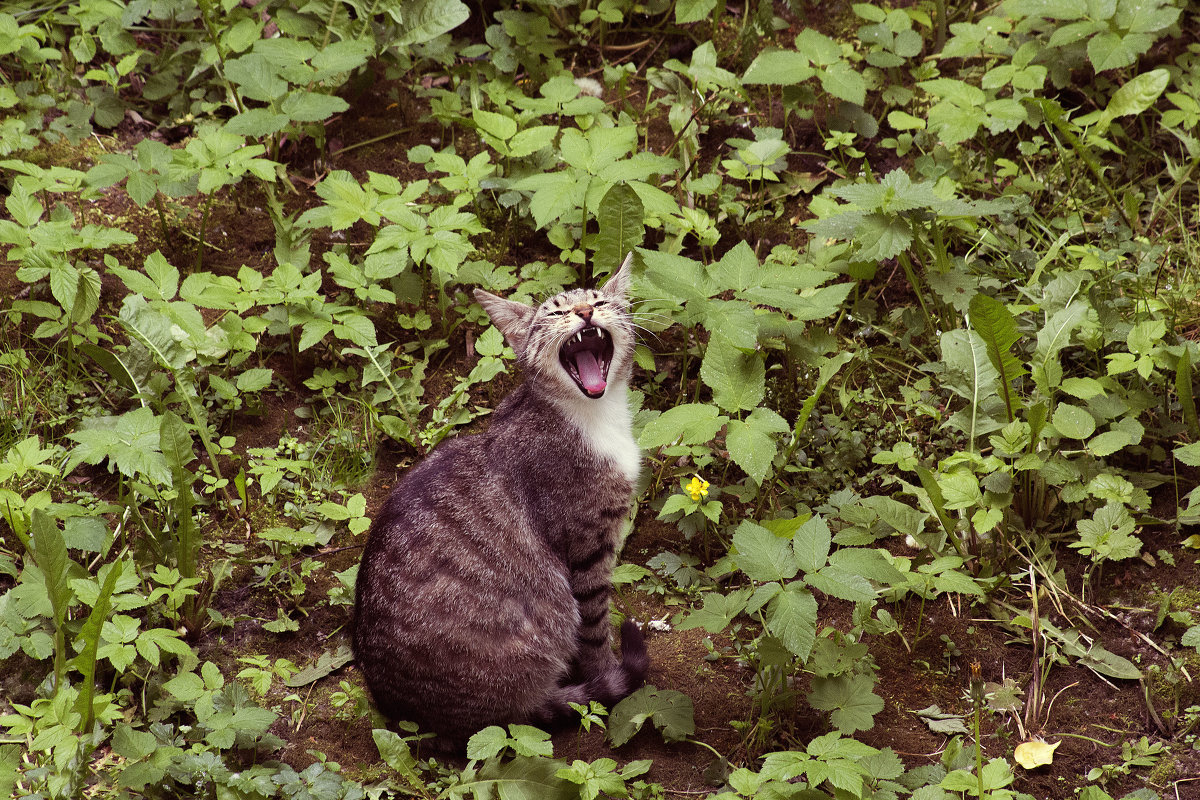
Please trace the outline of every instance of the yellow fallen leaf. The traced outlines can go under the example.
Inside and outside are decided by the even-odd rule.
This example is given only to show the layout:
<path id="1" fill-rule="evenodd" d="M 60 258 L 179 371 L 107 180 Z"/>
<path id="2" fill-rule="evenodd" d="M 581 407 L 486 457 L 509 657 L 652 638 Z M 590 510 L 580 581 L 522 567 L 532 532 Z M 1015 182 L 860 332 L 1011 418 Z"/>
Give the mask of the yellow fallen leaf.
<path id="1" fill-rule="evenodd" d="M 1025 769 L 1031 769 L 1052 763 L 1054 751 L 1062 741 L 1051 744 L 1037 739 L 1020 743 L 1014 750 L 1014 759 Z"/>

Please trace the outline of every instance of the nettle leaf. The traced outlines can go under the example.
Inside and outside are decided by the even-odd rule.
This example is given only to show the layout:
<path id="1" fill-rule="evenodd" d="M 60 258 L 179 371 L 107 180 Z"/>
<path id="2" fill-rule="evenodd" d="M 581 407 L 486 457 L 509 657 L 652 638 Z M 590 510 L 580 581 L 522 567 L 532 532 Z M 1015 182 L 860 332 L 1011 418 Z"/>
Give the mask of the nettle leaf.
<path id="1" fill-rule="evenodd" d="M 808 701 L 813 708 L 824 711 L 831 711 L 831 722 L 842 733 L 848 734 L 872 728 L 874 724 L 874 716 L 885 708 L 883 699 L 873 692 L 875 681 L 871 675 L 841 675 L 829 678 L 814 677 Z"/>
<path id="2" fill-rule="evenodd" d="M 821 516 L 815 515 L 799 526 L 791 538 L 792 546 L 799 569 L 805 573 L 812 573 L 822 568 L 828 559 L 832 541 L 832 536 L 827 524 Z"/>
<path id="3" fill-rule="evenodd" d="M 646 425 L 639 438 L 638 445 L 645 449 L 667 446 L 679 442 L 683 444 L 704 444 L 712 440 L 727 422 L 729 418 L 719 414 L 717 407 L 706 404 L 685 404 L 665 411 Z"/>
<path id="4" fill-rule="evenodd" d="M 403 16 L 395 21 L 401 25 L 402 32 L 396 40 L 388 42 L 390 46 L 403 50 L 410 45 L 426 43 L 466 22 L 470 15 L 470 8 L 460 0 L 415 0 L 403 5 Z"/>
<path id="5" fill-rule="evenodd" d="M 777 593 L 768 605 L 766 621 L 768 631 L 779 639 L 787 649 L 804 662 L 809 658 L 815 640 L 818 606 L 815 598 L 809 590 L 797 582 L 793 582 Z"/>
<path id="6" fill-rule="evenodd" d="M 860 106 L 865 103 L 866 95 L 866 82 L 862 74 L 846 63 L 838 61 L 830 65 L 820 72 L 820 81 L 824 90 L 838 99 Z"/>
<path id="7" fill-rule="evenodd" d="M 734 556 L 735 563 L 750 579 L 761 582 L 783 581 L 792 579 L 800 569 L 792 549 L 792 543 L 787 539 L 781 538 L 765 528 L 748 520 L 743 520 L 739 525 L 733 537 L 733 545 L 737 552 Z"/>
<path id="8" fill-rule="evenodd" d="M 669 742 L 680 741 L 692 735 L 695 731 L 693 702 L 686 694 L 672 690 L 659 690 L 653 686 L 647 686 L 638 690 L 618 703 L 609 714 L 607 733 L 612 746 L 619 746 L 627 742 L 649 721 L 661 730 L 664 739 Z"/>
<path id="9" fill-rule="evenodd" d="M 761 484 L 769 471 L 777 451 L 777 443 L 772 434 L 787 433 L 791 426 L 776 412 L 766 407 L 758 407 L 744 420 L 733 420 L 728 423 L 726 445 L 733 461 L 747 473 L 756 483 Z"/>
<path id="10" fill-rule="evenodd" d="M 854 231 L 854 240 L 860 246 L 855 258 L 862 261 L 880 261 L 896 257 L 907 250 L 913 239 L 911 224 L 903 217 L 880 213 L 869 213 L 864 216 Z"/>
<path id="11" fill-rule="evenodd" d="M 732 412 L 757 408 L 765 396 L 765 367 L 761 356 L 758 352 L 746 353 L 720 334 L 714 333 L 710 341 L 701 365 L 700 375 L 704 383 L 712 389 L 714 402 L 724 410 Z"/>
<path id="12" fill-rule="evenodd" d="M 1200 442 L 1196 442 L 1178 447 L 1173 450 L 1173 454 L 1176 459 L 1189 466 L 1200 466 Z"/>

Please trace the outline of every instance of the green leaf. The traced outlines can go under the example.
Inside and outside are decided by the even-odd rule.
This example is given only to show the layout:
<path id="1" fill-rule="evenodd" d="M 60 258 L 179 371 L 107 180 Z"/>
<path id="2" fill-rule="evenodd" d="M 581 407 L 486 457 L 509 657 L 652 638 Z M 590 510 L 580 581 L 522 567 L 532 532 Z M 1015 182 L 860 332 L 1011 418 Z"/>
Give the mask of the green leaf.
<path id="1" fill-rule="evenodd" d="M 1105 506 L 1097 510 L 1091 519 L 1080 520 L 1077 524 L 1080 540 L 1069 545 L 1098 562 L 1105 560 L 1122 560 L 1138 556 L 1141 551 L 1141 540 L 1134 536 L 1135 523 L 1124 504 L 1119 502 L 1109 501 Z"/>
<path id="2" fill-rule="evenodd" d="M 596 239 L 596 252 L 593 264 L 593 273 L 615 272 L 628 254 L 635 248 L 641 246 L 645 233 L 642 202 L 635 191 L 628 184 L 616 183 L 608 190 L 600 203 L 598 218 L 599 233 Z"/>
<path id="3" fill-rule="evenodd" d="M 700 373 L 702 381 L 713 390 L 713 399 L 722 410 L 733 412 L 752 409 L 758 406 L 765 396 L 765 369 L 762 357 L 758 352 L 745 353 L 721 335 L 713 333 L 701 365 Z"/>
<path id="4" fill-rule="evenodd" d="M 128 477 L 143 476 L 157 485 L 168 485 L 171 479 L 166 460 L 160 449 L 159 421 L 150 407 L 139 407 L 117 417 L 105 416 L 90 418 L 81 423 L 81 429 L 67 434 L 78 445 L 70 452 L 63 474 L 71 472 L 79 463 L 98 464 L 107 459 L 111 461 L 111 465 Z"/>
<path id="5" fill-rule="evenodd" d="M 1177 363 L 1175 378 L 1175 387 L 1184 419 L 1193 438 L 1200 439 L 1200 418 L 1198 414 L 1192 388 L 1192 362 L 1190 349 L 1185 348 Z"/>
<path id="6" fill-rule="evenodd" d="M 873 728 L 874 716 L 884 709 L 884 700 L 873 692 L 875 681 L 871 675 L 842 675 L 828 678 L 814 677 L 808 701 L 811 706 L 819 710 L 832 712 L 831 720 L 835 728 L 846 734 Z"/>
<path id="7" fill-rule="evenodd" d="M 761 582 L 782 581 L 789 580 L 797 574 L 799 567 L 790 542 L 786 539 L 775 536 L 772 532 L 748 520 L 743 520 L 735 531 L 732 542 L 737 552 L 733 557 L 737 566 L 753 580 Z"/>
<path id="8" fill-rule="evenodd" d="M 1178 447 L 1172 451 L 1175 458 L 1181 462 L 1189 466 L 1200 466 L 1200 442 L 1196 442 Z"/>
<path id="9" fill-rule="evenodd" d="M 646 686 L 633 693 L 618 703 L 610 712 L 607 731 L 612 746 L 620 746 L 627 742 L 648 720 L 661 730 L 664 739 L 668 742 L 679 741 L 692 735 L 695 731 L 693 702 L 686 694 L 672 690 L 660 690 L 652 686 Z"/>
<path id="10" fill-rule="evenodd" d="M 803 661 L 807 660 L 811 652 L 815 640 L 818 608 L 816 600 L 808 589 L 797 583 L 793 582 L 775 596 L 768 605 L 766 622 L 768 631 L 774 635 L 795 655 Z"/>
<path id="11" fill-rule="evenodd" d="M 684 444 L 704 444 L 712 440 L 727 422 L 729 418 L 719 414 L 716 407 L 706 404 L 684 404 L 670 409 L 652 420 L 643 430 L 638 441 L 639 448 L 650 449 L 670 445 L 680 442 Z"/>
<path id="12" fill-rule="evenodd" d="M 1009 421 L 1014 420 L 1014 409 L 1021 403 L 1014 393 L 1013 382 L 1028 373 L 1010 350 L 1020 339 L 1015 319 L 1004 304 L 980 291 L 970 301 L 971 326 L 978 332 L 985 345 L 988 358 L 998 374 L 998 381 L 1001 395 L 1005 402 Z"/>
<path id="13" fill-rule="evenodd" d="M 5 207 L 14 221 L 23 228 L 33 228 L 38 222 L 44 211 L 43 207 L 29 190 L 24 180 L 16 180 L 5 202 Z"/>
<path id="14" fill-rule="evenodd" d="M 427 43 L 439 36 L 452 30 L 468 20 L 470 13 L 469 7 L 460 0 L 413 0 L 413 2 L 402 4 L 403 14 L 398 14 L 389 8 L 389 12 L 401 26 L 402 33 L 395 39 L 388 42 L 389 46 L 403 50 L 411 45 Z"/>
<path id="15" fill-rule="evenodd" d="M 1094 433 L 1096 426 L 1095 418 L 1085 409 L 1066 403 L 1060 403 L 1052 416 L 1052 423 L 1057 431 L 1063 436 L 1074 439 L 1086 439 Z"/>
<path id="16" fill-rule="evenodd" d="M 822 87 L 830 94 L 839 99 L 857 105 L 861 106 L 865 103 L 866 95 L 866 82 L 862 75 L 847 63 L 843 62 L 836 62 L 825 68 L 820 75 Z"/>
<path id="17" fill-rule="evenodd" d="M 805 573 L 815 572 L 825 566 L 830 550 L 832 538 L 828 525 L 821 516 L 815 515 L 799 526 L 791 538 L 792 546 L 798 568 Z"/>
<path id="18" fill-rule="evenodd" d="M 778 449 L 772 434 L 786 433 L 790 429 L 786 421 L 774 411 L 765 407 L 758 407 L 744 420 L 733 420 L 728 423 L 726 445 L 733 461 L 747 473 L 756 483 L 761 484 L 769 471 Z"/>
<path id="19" fill-rule="evenodd" d="M 699 22 L 707 18 L 715 8 L 717 0 L 676 0 L 675 5 L 676 24 L 682 24 Z"/>
<path id="20" fill-rule="evenodd" d="M 50 601 L 57 628 L 62 625 L 71 596 L 71 591 L 67 582 L 69 568 L 72 563 L 68 557 L 65 540 L 56 523 L 40 509 L 33 509 L 31 516 L 31 528 L 34 551 L 34 560 L 42 574 L 46 594 Z"/>
<path id="21" fill-rule="evenodd" d="M 741 613 L 745 610 L 751 593 L 748 587 L 725 594 L 715 591 L 705 593 L 703 608 L 689 612 L 687 617 L 675 627 L 680 631 L 700 627 L 710 633 L 720 633 Z"/>
<path id="22" fill-rule="evenodd" d="M 767 50 L 760 53 L 748 67 L 741 82 L 748 85 L 763 84 L 784 86 L 802 83 L 815 75 L 816 71 L 811 65 L 811 61 L 801 50 Z"/>

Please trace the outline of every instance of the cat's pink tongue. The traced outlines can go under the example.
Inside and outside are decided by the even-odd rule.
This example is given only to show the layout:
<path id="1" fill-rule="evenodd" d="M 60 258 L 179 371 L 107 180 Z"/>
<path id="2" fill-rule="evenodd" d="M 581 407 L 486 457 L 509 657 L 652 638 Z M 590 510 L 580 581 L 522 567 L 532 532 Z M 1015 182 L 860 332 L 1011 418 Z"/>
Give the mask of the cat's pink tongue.
<path id="1" fill-rule="evenodd" d="M 594 354 L 588 351 L 581 351 L 575 356 L 575 361 L 582 384 L 587 391 L 591 393 L 603 392 L 606 387 L 606 382 L 597 359 Z"/>

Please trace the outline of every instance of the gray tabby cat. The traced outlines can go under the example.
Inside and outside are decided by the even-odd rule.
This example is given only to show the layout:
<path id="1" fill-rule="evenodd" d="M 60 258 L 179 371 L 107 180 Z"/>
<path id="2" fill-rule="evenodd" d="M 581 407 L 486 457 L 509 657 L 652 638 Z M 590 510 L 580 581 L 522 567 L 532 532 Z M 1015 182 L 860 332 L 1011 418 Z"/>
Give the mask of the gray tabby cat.
<path id="1" fill-rule="evenodd" d="M 612 565 L 640 466 L 627 400 L 634 342 L 626 297 L 630 282 L 631 255 L 601 290 L 566 290 L 534 308 L 477 290 L 475 296 L 516 352 L 525 381 L 498 406 L 485 433 L 450 439 L 409 472 L 394 489 L 373 524 L 358 575 L 353 641 L 356 658 L 378 709 L 392 720 L 408 720 L 440 735 L 442 745 L 461 748 L 470 735 L 488 725 L 513 722 L 552 723 L 570 715 L 569 703 L 616 702 L 641 684 L 650 664 L 645 642 L 635 622 L 622 626 L 622 656 L 619 662 L 610 645 L 609 598 Z"/>

